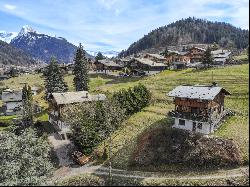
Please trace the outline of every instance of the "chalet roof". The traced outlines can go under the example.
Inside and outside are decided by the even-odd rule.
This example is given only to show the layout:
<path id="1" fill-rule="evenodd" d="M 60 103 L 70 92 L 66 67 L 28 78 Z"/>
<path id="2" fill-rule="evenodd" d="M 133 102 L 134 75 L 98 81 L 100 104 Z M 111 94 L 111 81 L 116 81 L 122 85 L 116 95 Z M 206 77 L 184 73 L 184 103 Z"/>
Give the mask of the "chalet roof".
<path id="1" fill-rule="evenodd" d="M 165 60 L 164 56 L 158 54 L 154 54 L 148 53 L 146 54 L 152 57 L 154 57 L 161 60 Z"/>
<path id="2" fill-rule="evenodd" d="M 124 62 L 129 62 L 133 59 L 131 58 L 121 58 L 120 60 Z"/>
<path id="3" fill-rule="evenodd" d="M 185 98 L 194 99 L 209 100 L 213 100 L 221 91 L 225 92 L 226 95 L 231 95 L 230 93 L 223 88 L 222 87 L 214 86 L 207 86 L 198 85 L 194 86 L 179 86 L 174 89 L 175 90 L 170 91 L 167 95 L 173 97 Z"/>
<path id="4" fill-rule="evenodd" d="M 113 61 L 105 59 L 101 60 L 98 60 L 98 62 L 106 66 L 111 67 L 120 67 L 122 66 L 118 64 Z"/>
<path id="5" fill-rule="evenodd" d="M 182 52 L 171 50 L 167 50 L 171 53 L 177 54 L 182 56 L 188 54 L 190 52 L 186 52 L 182 51 Z"/>
<path id="6" fill-rule="evenodd" d="M 7 89 L 3 91 L 2 94 L 2 101 L 5 102 L 17 102 L 22 101 L 22 90 L 15 90 Z"/>
<path id="7" fill-rule="evenodd" d="M 77 92 L 72 92 L 56 93 L 52 93 L 52 96 L 55 100 L 58 105 L 65 104 L 80 103 L 88 101 L 92 101 L 105 100 L 106 98 L 107 97 L 103 94 L 93 95 L 88 95 L 90 94 L 86 91 L 79 91 Z"/>
<path id="8" fill-rule="evenodd" d="M 226 58 L 214 58 L 213 61 L 218 62 L 224 62 L 228 59 Z"/>
<path id="9" fill-rule="evenodd" d="M 168 66 L 163 63 L 158 63 L 146 58 L 135 58 L 135 60 L 143 64 L 153 67 L 163 67 Z"/>
<path id="10" fill-rule="evenodd" d="M 197 49 L 202 51 L 206 51 L 206 49 L 198 47 L 193 47 L 190 49 Z"/>
<path id="11" fill-rule="evenodd" d="M 220 49 L 212 51 L 211 50 L 211 54 L 215 55 L 224 54 L 230 54 L 232 53 L 228 50 Z"/>

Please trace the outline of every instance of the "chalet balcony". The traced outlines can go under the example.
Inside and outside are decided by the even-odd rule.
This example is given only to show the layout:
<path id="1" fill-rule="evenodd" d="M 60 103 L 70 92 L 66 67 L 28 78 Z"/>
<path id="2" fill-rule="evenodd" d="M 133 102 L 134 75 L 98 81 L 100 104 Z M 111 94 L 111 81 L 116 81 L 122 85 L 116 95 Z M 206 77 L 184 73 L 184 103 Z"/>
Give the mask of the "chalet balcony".
<path id="1" fill-rule="evenodd" d="M 202 115 L 195 113 L 179 112 L 175 111 L 171 111 L 167 114 L 171 117 L 181 118 L 186 119 L 197 121 L 206 122 L 208 122 L 210 118 L 207 116 Z"/>

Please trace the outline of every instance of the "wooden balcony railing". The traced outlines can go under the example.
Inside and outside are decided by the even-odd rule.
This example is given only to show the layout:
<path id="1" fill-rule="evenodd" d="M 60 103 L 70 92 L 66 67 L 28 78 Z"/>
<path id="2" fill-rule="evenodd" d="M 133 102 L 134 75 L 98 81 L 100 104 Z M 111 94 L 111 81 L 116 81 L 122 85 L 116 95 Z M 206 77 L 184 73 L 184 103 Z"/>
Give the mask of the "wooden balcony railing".
<path id="1" fill-rule="evenodd" d="M 175 111 L 170 111 L 168 114 L 169 116 L 174 117 L 180 118 L 193 120 L 195 121 L 208 122 L 210 118 L 207 116 L 202 115 L 198 114 L 189 113 L 181 112 L 183 113 Z"/>

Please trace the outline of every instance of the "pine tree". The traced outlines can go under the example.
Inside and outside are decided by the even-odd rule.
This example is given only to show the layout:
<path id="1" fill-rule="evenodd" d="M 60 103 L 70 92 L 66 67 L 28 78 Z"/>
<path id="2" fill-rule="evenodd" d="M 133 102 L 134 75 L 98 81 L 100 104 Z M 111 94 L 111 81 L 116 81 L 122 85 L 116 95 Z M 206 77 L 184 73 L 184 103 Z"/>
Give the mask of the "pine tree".
<path id="1" fill-rule="evenodd" d="M 64 92 L 68 90 L 68 86 L 67 85 L 64 81 L 62 73 L 61 73 L 59 68 L 58 63 L 55 58 L 52 58 L 51 61 L 50 65 L 47 68 L 47 70 L 44 75 L 45 77 L 45 85 L 47 98 L 49 94 L 55 92 L 59 93 Z"/>
<path id="2" fill-rule="evenodd" d="M 210 47 L 208 47 L 204 54 L 203 58 L 202 63 L 208 66 L 210 66 L 213 62 L 213 57 L 212 56 Z"/>
<path id="3" fill-rule="evenodd" d="M 26 83 L 22 90 L 22 99 L 23 109 L 22 118 L 22 122 L 25 127 L 28 127 L 32 125 L 33 123 L 33 107 L 32 102 L 33 100 L 31 88 L 29 85 L 28 87 Z"/>
<path id="4" fill-rule="evenodd" d="M 88 91 L 88 85 L 89 81 L 88 72 L 88 64 L 87 60 L 85 56 L 85 52 L 82 47 L 81 42 L 76 52 L 75 58 L 74 61 L 75 62 L 74 67 L 73 73 L 75 77 L 74 76 L 73 82 L 74 80 L 74 84 L 76 91 Z"/>
<path id="5" fill-rule="evenodd" d="M 99 59 L 100 60 L 104 59 L 104 57 L 101 52 L 98 52 L 95 58 L 96 63 Z"/>

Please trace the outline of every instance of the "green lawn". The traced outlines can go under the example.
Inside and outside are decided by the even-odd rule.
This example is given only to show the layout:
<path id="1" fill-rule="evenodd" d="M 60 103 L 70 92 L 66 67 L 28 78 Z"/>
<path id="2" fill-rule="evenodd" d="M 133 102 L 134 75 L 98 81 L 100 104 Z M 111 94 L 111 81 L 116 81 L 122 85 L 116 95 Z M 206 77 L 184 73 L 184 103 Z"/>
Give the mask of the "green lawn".
<path id="1" fill-rule="evenodd" d="M 248 59 L 248 55 L 245 53 L 235 56 L 233 56 L 233 59 L 239 61 L 247 61 Z"/>
<path id="2" fill-rule="evenodd" d="M 212 80 L 212 70 L 213 72 L 213 81 L 215 81 L 221 86 L 227 89 L 227 90 L 233 94 L 225 99 L 225 107 L 236 112 L 236 115 L 226 120 L 215 134 L 217 136 L 232 139 L 239 147 L 242 152 L 243 161 L 248 162 L 249 158 L 248 150 L 249 144 L 248 108 L 249 98 L 249 91 L 248 87 L 249 75 L 249 65 L 240 65 L 236 66 L 232 66 L 218 69 L 214 69 L 202 71 L 198 71 L 189 69 L 182 71 L 165 71 L 155 76 L 153 76 L 129 83 L 123 83 L 103 85 L 100 90 L 107 91 L 115 91 L 123 88 L 127 88 L 136 84 L 141 83 L 145 84 L 151 91 L 153 95 L 152 104 L 141 112 L 133 115 L 127 120 L 125 122 L 122 127 L 113 134 L 113 142 L 114 146 L 113 155 L 113 166 L 119 168 L 129 168 L 129 160 L 137 144 L 136 143 L 137 138 L 146 130 L 150 128 L 155 128 L 161 126 L 169 126 L 169 121 L 166 116 L 167 112 L 173 109 L 174 106 L 172 102 L 172 98 L 167 97 L 166 94 L 167 93 L 174 88 L 179 85 L 189 84 L 193 85 L 198 84 L 211 84 Z M 99 151 L 103 151 L 103 144 L 98 147 Z"/>

